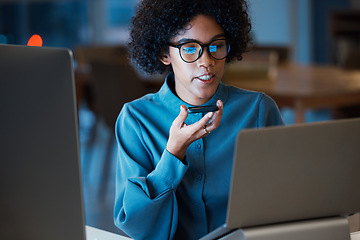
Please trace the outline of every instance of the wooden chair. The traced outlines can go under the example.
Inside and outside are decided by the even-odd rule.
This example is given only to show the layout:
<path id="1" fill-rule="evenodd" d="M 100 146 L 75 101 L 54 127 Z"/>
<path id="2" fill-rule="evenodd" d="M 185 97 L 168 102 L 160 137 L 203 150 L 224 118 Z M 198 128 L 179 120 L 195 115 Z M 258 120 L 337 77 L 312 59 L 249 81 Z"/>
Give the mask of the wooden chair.
<path id="1" fill-rule="evenodd" d="M 131 101 L 142 96 L 146 93 L 145 84 L 138 75 L 130 64 L 126 62 L 122 63 L 119 62 L 115 63 L 100 61 L 93 61 L 91 65 L 95 96 L 96 110 L 97 114 L 103 118 L 108 126 L 112 129 L 114 129 L 116 119 L 124 103 Z"/>

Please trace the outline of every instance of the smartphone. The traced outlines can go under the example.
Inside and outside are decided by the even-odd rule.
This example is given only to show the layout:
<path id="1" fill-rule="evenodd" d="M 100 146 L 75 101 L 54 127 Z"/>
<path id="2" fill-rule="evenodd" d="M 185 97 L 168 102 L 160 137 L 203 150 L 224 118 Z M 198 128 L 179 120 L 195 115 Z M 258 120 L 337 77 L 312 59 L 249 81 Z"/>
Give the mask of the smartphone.
<path id="1" fill-rule="evenodd" d="M 218 111 L 220 109 L 216 106 L 201 106 L 197 107 L 189 107 L 187 111 L 188 111 L 189 114 L 195 113 L 212 112 Z"/>

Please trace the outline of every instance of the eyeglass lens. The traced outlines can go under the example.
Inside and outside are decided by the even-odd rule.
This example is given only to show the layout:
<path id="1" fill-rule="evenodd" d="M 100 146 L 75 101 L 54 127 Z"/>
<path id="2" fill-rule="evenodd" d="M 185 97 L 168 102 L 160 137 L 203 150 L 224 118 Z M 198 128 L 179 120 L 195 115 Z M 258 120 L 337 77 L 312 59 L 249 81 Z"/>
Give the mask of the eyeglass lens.
<path id="1" fill-rule="evenodd" d="M 202 47 L 199 43 L 195 42 L 190 42 L 182 45 L 180 49 L 180 54 L 184 61 L 189 62 L 193 62 L 197 60 L 201 55 L 203 50 L 202 51 Z M 211 56 L 215 59 L 220 60 L 226 57 L 228 52 L 228 45 L 226 44 L 226 40 L 220 39 L 211 42 L 208 47 L 208 51 Z"/>

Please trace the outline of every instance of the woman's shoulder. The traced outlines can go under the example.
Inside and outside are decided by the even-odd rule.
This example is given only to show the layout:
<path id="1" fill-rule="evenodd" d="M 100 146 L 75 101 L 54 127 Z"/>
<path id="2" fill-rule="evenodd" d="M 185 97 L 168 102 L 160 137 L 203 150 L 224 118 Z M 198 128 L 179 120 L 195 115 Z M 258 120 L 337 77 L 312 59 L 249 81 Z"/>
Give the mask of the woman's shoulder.
<path id="1" fill-rule="evenodd" d="M 134 106 L 148 104 L 152 102 L 156 101 L 157 95 L 157 93 L 149 93 L 145 94 L 145 95 L 141 97 L 128 102 L 127 104 L 134 105 Z"/>
<path id="2" fill-rule="evenodd" d="M 259 98 L 257 97 L 262 97 L 266 96 L 266 94 L 262 92 L 254 91 L 241 88 L 230 85 L 224 84 L 221 85 L 226 89 L 230 97 L 239 97 L 243 96 L 252 97 Z"/>
<path id="3" fill-rule="evenodd" d="M 123 107 L 122 111 L 126 109 L 126 111 L 148 111 L 149 107 L 150 109 L 152 105 L 157 104 L 158 100 L 157 100 L 158 98 L 156 93 L 149 93 L 147 94 L 134 100 L 128 102 L 123 105 Z"/>
<path id="4" fill-rule="evenodd" d="M 272 105 L 276 105 L 275 101 L 269 96 L 266 93 L 262 92 L 244 89 L 229 85 L 223 84 L 224 89 L 225 88 L 228 93 L 228 100 L 231 102 L 244 102 L 244 101 L 248 103 L 252 102 L 256 102 L 259 104 Z"/>
<path id="5" fill-rule="evenodd" d="M 117 121 L 117 125 L 118 127 L 121 122 L 122 128 L 127 128 L 130 126 L 134 126 L 130 128 L 134 128 L 138 123 L 143 121 L 144 119 L 151 118 L 154 113 L 153 108 L 154 110 L 154 105 L 156 101 L 156 94 L 150 93 L 152 94 L 147 94 L 137 99 L 128 102 L 124 104 L 118 116 Z"/>
<path id="6" fill-rule="evenodd" d="M 246 112 L 247 110 L 251 111 L 256 110 L 259 121 L 258 127 L 259 126 L 281 125 L 283 124 L 280 112 L 278 107 L 275 101 L 271 97 L 266 94 L 262 92 L 253 91 L 239 88 L 227 85 L 225 86 L 227 89 L 229 94 L 228 103 L 229 106 L 234 109 L 241 109 Z"/>

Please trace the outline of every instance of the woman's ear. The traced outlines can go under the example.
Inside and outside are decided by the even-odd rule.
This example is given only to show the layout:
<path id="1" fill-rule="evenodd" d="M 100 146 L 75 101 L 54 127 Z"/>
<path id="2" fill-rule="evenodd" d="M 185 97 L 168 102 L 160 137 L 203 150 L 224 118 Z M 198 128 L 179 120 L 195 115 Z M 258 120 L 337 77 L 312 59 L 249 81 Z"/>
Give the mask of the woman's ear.
<path id="1" fill-rule="evenodd" d="M 168 52 L 162 51 L 159 56 L 159 60 L 165 65 L 169 65 L 171 64 L 171 60 L 170 56 Z"/>

